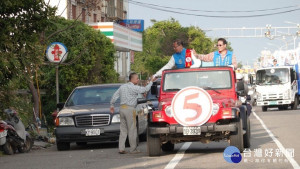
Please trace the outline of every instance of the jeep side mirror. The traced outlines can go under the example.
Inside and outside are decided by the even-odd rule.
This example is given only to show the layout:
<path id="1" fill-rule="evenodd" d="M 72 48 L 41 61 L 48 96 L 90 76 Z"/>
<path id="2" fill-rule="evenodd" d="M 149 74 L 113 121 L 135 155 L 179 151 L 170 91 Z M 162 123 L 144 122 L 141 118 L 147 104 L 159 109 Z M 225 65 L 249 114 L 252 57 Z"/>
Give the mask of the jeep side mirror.
<path id="1" fill-rule="evenodd" d="M 59 102 L 61 103 L 57 103 L 56 107 L 60 110 L 63 109 L 65 103 L 63 102 Z"/>
<path id="2" fill-rule="evenodd" d="M 239 96 L 245 96 L 246 95 L 244 86 L 244 82 L 243 81 L 239 81 L 238 83 L 237 81 L 237 86 L 236 90 Z"/>
<path id="3" fill-rule="evenodd" d="M 144 98 L 138 98 L 137 100 L 137 104 L 139 104 L 146 103 L 148 100 Z"/>

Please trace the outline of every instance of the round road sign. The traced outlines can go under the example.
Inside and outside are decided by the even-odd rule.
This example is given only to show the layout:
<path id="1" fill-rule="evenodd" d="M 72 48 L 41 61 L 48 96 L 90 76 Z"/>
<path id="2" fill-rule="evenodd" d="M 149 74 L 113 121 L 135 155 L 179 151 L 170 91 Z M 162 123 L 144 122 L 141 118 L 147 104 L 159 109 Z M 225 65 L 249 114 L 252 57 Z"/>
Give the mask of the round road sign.
<path id="1" fill-rule="evenodd" d="M 46 55 L 48 59 L 50 62 L 59 63 L 65 61 L 67 57 L 68 52 L 67 49 L 64 44 L 63 44 L 59 42 L 53 42 L 52 44 L 48 46 L 46 53 Z"/>

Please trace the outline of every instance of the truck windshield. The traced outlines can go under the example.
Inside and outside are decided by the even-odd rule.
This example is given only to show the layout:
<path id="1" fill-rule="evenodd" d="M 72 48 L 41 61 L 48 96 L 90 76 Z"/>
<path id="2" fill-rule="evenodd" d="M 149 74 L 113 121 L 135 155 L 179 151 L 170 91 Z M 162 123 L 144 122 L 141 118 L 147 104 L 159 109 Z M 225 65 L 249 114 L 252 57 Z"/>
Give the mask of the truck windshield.
<path id="1" fill-rule="evenodd" d="M 226 70 L 218 70 L 214 71 L 203 71 L 181 72 L 174 72 L 165 74 L 164 81 L 164 85 L 163 90 L 166 91 L 175 91 L 191 86 L 195 86 L 210 90 L 219 89 L 230 89 L 232 86 L 231 80 L 231 76 L 230 71 Z"/>
<path id="2" fill-rule="evenodd" d="M 94 104 L 109 103 L 113 94 L 118 90 L 119 86 L 116 86 L 112 87 L 95 87 L 79 88 L 74 91 L 68 100 L 66 104 L 66 107 L 72 106 L 83 105 Z M 117 103 L 119 102 L 119 99 L 118 98 Z"/>
<path id="3" fill-rule="evenodd" d="M 258 70 L 256 76 L 256 83 L 259 85 L 272 85 L 281 84 L 289 82 L 289 69 L 287 68 L 273 68 L 271 69 L 266 69 Z"/>

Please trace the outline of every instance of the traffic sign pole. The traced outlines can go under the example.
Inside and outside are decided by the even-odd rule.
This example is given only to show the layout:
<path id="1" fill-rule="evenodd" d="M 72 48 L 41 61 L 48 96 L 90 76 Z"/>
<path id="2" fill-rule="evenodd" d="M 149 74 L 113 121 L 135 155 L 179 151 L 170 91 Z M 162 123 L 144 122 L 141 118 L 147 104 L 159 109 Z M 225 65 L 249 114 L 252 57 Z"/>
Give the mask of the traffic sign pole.
<path id="1" fill-rule="evenodd" d="M 56 69 L 56 95 L 57 105 L 59 102 L 59 77 L 58 79 L 59 75 L 59 67 L 57 64 Z M 58 109 L 57 111 L 59 111 Z"/>

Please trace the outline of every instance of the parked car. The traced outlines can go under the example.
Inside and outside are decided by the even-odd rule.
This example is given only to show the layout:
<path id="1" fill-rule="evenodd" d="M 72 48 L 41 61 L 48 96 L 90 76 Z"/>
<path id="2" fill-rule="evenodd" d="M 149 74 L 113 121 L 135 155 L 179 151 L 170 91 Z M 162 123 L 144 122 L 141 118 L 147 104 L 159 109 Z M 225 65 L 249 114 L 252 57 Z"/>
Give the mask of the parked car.
<path id="1" fill-rule="evenodd" d="M 110 101 L 112 96 L 115 92 L 122 84 L 104 84 L 98 85 L 82 86 L 75 88 L 68 98 L 66 103 L 60 103 L 56 106 L 61 109 L 58 114 L 55 121 L 56 125 L 55 131 L 57 148 L 59 150 L 66 150 L 70 149 L 70 143 L 75 141 L 77 145 L 85 145 L 89 142 L 109 142 L 118 141 L 120 130 L 120 120 L 119 109 L 120 99 L 116 101 L 114 114 L 110 114 Z M 147 108 L 146 104 L 141 104 L 137 106 L 137 119 L 138 135 L 146 136 L 147 120 L 147 114 L 143 111 Z"/>

